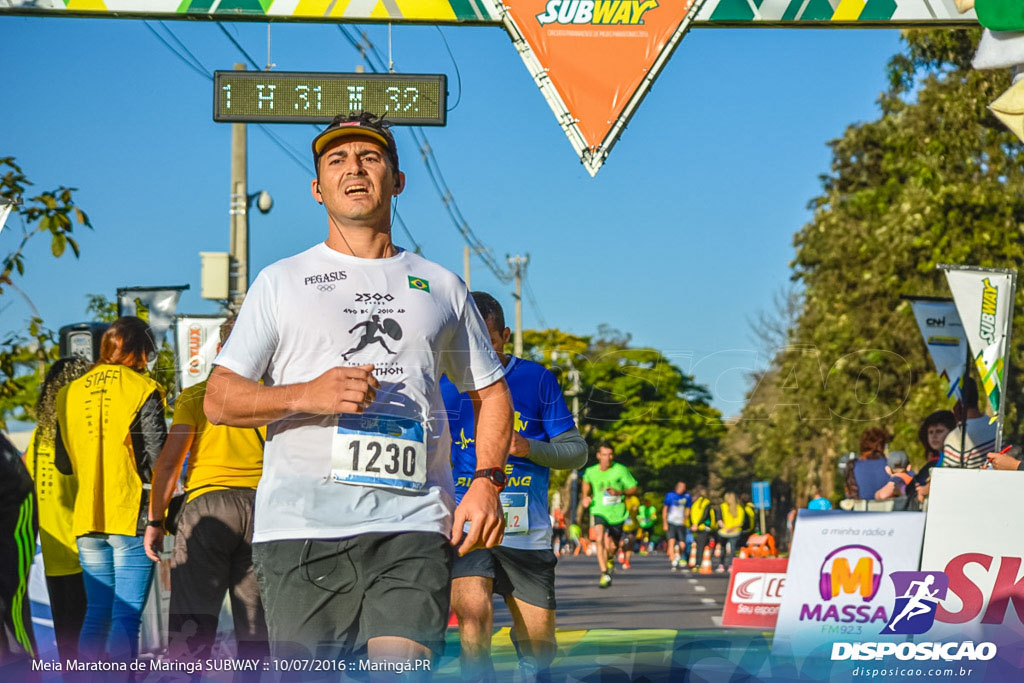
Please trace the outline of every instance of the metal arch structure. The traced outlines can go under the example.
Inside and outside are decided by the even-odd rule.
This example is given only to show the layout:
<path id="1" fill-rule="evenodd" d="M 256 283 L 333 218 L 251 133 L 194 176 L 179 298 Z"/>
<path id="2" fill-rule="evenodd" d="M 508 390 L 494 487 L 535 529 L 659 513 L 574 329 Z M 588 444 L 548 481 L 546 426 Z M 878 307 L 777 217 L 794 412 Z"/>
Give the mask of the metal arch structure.
<path id="1" fill-rule="evenodd" d="M 960 15 L 953 0 L 0 0 L 0 16 L 9 15 L 185 20 L 335 23 L 383 23 L 437 25 L 502 25 L 589 175 L 595 176 L 681 40 L 691 28 L 895 28 L 928 27 L 960 28 L 978 25 L 974 10 Z M 656 50 L 634 64 L 636 76 L 625 91 L 616 93 L 609 111 L 583 112 L 581 106 L 572 104 L 571 78 L 564 76 L 565 59 L 555 66 L 545 38 L 535 24 L 542 19 L 537 10 L 558 17 L 565 30 L 579 29 L 578 9 L 582 2 L 592 9 L 599 3 L 638 17 L 633 28 L 647 29 L 642 16 L 647 9 L 673 11 L 674 30 L 665 32 Z M 615 20 L 597 28 L 617 29 Z"/>

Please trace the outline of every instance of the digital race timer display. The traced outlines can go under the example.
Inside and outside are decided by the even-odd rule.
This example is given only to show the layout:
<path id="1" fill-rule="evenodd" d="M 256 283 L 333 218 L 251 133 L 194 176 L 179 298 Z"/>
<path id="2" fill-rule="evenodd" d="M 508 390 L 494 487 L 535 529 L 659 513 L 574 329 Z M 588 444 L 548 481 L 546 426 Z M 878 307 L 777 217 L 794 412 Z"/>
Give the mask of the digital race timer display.
<path id="1" fill-rule="evenodd" d="M 367 111 L 384 117 L 393 124 L 445 126 L 447 97 L 446 76 L 442 74 L 388 74 L 216 71 L 214 81 L 214 120 L 224 122 L 281 123 L 327 123 L 337 115 Z"/>

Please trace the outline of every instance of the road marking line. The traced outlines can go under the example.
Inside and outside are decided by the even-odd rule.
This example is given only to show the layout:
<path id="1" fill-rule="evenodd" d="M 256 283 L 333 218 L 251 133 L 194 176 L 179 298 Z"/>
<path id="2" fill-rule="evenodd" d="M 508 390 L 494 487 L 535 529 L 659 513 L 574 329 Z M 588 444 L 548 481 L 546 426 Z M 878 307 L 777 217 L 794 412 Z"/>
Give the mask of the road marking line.
<path id="1" fill-rule="evenodd" d="M 722 617 L 720 616 L 711 616 L 711 618 L 712 622 L 715 627 L 721 627 L 722 625 Z"/>
<path id="2" fill-rule="evenodd" d="M 715 604 L 715 600 L 712 598 L 701 598 L 701 600 L 700 600 L 702 604 Z"/>
<path id="3" fill-rule="evenodd" d="M 707 591 L 707 588 L 703 586 L 699 585 L 694 585 L 693 587 L 693 591 L 702 593 Z"/>
<path id="4" fill-rule="evenodd" d="M 696 584 L 698 579 L 690 578 L 686 580 L 688 581 L 687 582 L 691 584 Z"/>

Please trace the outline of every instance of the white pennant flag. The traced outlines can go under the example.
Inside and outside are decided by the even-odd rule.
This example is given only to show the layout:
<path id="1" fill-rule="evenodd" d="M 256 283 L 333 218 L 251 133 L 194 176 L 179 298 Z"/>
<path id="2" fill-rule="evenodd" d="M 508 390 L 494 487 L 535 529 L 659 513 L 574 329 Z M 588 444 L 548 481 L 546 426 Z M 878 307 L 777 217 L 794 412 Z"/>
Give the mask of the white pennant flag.
<path id="1" fill-rule="evenodd" d="M 917 324 L 939 375 L 948 381 L 947 397 L 955 396 L 959 400 L 961 391 L 961 381 L 967 358 L 967 338 L 954 301 L 911 297 L 910 301 Z"/>
<path id="2" fill-rule="evenodd" d="M 181 286 L 157 287 L 130 287 L 117 289 L 119 316 L 136 316 L 146 322 L 152 330 L 157 344 L 161 344 L 174 321 L 175 312 L 182 291 L 189 288 L 188 284 Z"/>

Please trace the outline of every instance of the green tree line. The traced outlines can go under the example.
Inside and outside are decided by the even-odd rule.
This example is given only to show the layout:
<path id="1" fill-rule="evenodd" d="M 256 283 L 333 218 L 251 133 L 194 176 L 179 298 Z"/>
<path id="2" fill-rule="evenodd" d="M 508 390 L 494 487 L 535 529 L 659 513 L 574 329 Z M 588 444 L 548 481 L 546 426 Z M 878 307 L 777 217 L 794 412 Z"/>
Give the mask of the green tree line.
<path id="1" fill-rule="evenodd" d="M 711 469 L 726 484 L 773 478 L 793 486 L 796 502 L 803 504 L 816 487 L 832 498 L 842 494 L 837 463 L 844 453 L 858 451 L 859 434 L 868 426 L 883 426 L 895 434 L 891 448 L 906 450 L 918 466 L 924 461 L 916 430 L 924 417 L 935 410 L 951 407 L 903 295 L 950 296 L 944 274 L 935 267 L 941 263 L 1020 269 L 1024 256 L 1021 233 L 1024 216 L 1024 165 L 1020 142 L 987 111 L 987 105 L 1011 85 L 1007 71 L 972 71 L 970 64 L 979 36 L 978 30 L 910 30 L 903 33 L 903 50 L 888 62 L 888 87 L 879 97 L 879 118 L 848 126 L 841 138 L 831 141 L 831 168 L 821 177 L 822 193 L 809 202 L 814 217 L 794 235 L 793 296 L 761 330 L 778 342 L 768 369 L 754 377 L 745 408 L 715 454 Z M 1014 324 L 1006 430 L 1010 437 L 1020 432 L 1023 319 Z"/>

